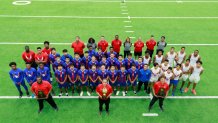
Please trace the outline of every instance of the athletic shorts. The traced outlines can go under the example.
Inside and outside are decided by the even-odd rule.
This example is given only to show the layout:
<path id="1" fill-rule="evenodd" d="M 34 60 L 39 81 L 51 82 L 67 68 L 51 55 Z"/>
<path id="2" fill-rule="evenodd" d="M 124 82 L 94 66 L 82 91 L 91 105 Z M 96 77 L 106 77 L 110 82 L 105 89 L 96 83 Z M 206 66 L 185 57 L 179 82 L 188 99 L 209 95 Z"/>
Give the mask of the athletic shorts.
<path id="1" fill-rule="evenodd" d="M 128 86 L 132 86 L 130 85 L 135 86 L 137 85 L 137 82 L 136 81 L 132 83 L 129 81 L 127 83 Z"/>
<path id="2" fill-rule="evenodd" d="M 125 82 L 117 82 L 117 86 L 124 87 L 128 86 L 127 85 L 127 83 Z"/>
<path id="3" fill-rule="evenodd" d="M 189 75 L 183 74 L 180 79 L 182 81 L 186 81 L 188 79 Z"/>
<path id="4" fill-rule="evenodd" d="M 179 81 L 180 80 L 170 80 L 170 84 L 172 84 L 176 86 L 178 85 Z"/>
<path id="5" fill-rule="evenodd" d="M 68 84 L 66 81 L 64 84 L 62 84 L 58 83 L 58 87 L 61 88 L 67 88 Z"/>
<path id="6" fill-rule="evenodd" d="M 110 85 L 113 86 L 117 86 L 117 82 L 111 83 L 113 82 L 109 82 Z"/>
<path id="7" fill-rule="evenodd" d="M 90 82 L 90 86 L 92 87 L 96 87 L 100 84 L 99 83 L 97 80 L 94 84 L 94 82 Z"/>
<path id="8" fill-rule="evenodd" d="M 198 83 L 200 80 L 200 76 L 198 75 L 193 75 L 193 74 L 189 77 L 189 81 L 193 83 Z"/>
<path id="9" fill-rule="evenodd" d="M 152 77 L 150 78 L 150 82 L 157 82 L 158 81 L 158 77 L 156 76 L 157 77 Z"/>
<path id="10" fill-rule="evenodd" d="M 142 56 L 142 52 L 134 52 L 134 56 Z"/>

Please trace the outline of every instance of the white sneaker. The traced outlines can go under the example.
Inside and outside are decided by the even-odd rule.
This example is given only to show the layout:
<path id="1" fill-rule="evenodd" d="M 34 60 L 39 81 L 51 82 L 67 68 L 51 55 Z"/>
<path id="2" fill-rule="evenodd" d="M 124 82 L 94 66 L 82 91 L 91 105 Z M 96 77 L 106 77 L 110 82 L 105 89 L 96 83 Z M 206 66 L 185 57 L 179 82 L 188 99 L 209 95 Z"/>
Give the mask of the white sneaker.
<path id="1" fill-rule="evenodd" d="M 53 78 L 51 76 L 50 79 L 51 83 L 53 80 Z"/>
<path id="2" fill-rule="evenodd" d="M 60 98 L 62 95 L 62 93 L 60 93 L 59 96 Z"/>
<path id="3" fill-rule="evenodd" d="M 80 96 L 83 96 L 83 91 L 81 91 L 80 94 Z"/>
<path id="4" fill-rule="evenodd" d="M 69 96 L 68 93 L 65 93 L 66 96 Z"/>
<path id="5" fill-rule="evenodd" d="M 123 96 L 125 96 L 125 92 L 124 91 L 122 92 Z"/>
<path id="6" fill-rule="evenodd" d="M 117 91 L 116 94 L 117 97 L 119 95 L 119 91 Z"/>
<path id="7" fill-rule="evenodd" d="M 149 95 L 150 95 L 150 99 L 154 98 L 153 97 L 151 92 Z"/>
<path id="8" fill-rule="evenodd" d="M 91 96 L 90 92 L 87 91 L 87 95 L 90 96 Z"/>

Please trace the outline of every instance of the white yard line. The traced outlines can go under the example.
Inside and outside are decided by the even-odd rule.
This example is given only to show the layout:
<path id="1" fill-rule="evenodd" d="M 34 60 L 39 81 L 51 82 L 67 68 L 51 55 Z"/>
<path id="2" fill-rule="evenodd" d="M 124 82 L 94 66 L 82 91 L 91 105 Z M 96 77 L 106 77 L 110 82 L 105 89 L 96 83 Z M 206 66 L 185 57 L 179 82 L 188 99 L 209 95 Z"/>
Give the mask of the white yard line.
<path id="1" fill-rule="evenodd" d="M 218 96 L 168 96 L 167 99 L 218 99 Z M 53 98 L 62 99 L 96 99 L 99 97 L 97 96 L 63 96 L 61 97 L 57 96 L 53 96 Z M 150 99 L 150 96 L 111 96 L 112 99 Z M 0 99 L 17 99 L 20 97 L 16 96 L 0 96 Z M 21 99 L 34 99 L 31 97 L 23 96 Z"/>
<path id="2" fill-rule="evenodd" d="M 0 45 L 41 45 L 44 43 L 37 42 L 27 43 L 29 42 L 0 42 Z M 166 45 L 173 46 L 218 46 L 218 44 L 168 44 Z M 73 43 L 53 43 L 51 42 L 52 45 L 70 45 Z M 132 37 L 130 38 L 134 38 L 136 37 Z M 86 46 L 86 43 L 85 44 Z"/>
<path id="3" fill-rule="evenodd" d="M 204 16 L 200 17 L 192 17 L 190 16 L 191 17 L 186 16 L 182 17 L 150 17 L 138 16 L 140 17 L 134 16 L 129 17 L 131 16 L 124 17 L 118 16 L 110 16 L 112 17 L 108 16 L 109 17 L 105 16 L 48 16 L 32 15 L 0 15 L 0 18 L 61 18 L 68 19 L 66 18 L 71 19 L 130 19 L 128 18 L 135 19 L 218 19 L 218 16 L 214 16 L 208 17 L 209 16 L 202 17 Z"/>
<path id="4" fill-rule="evenodd" d="M 156 113 L 143 113 L 142 116 L 158 116 L 158 114 Z"/>
<path id="5" fill-rule="evenodd" d="M 51 2 L 94 2 L 99 3 L 97 2 L 102 3 L 121 3 L 121 0 L 113 1 L 105 0 L 107 1 L 101 0 L 30 0 L 33 2 L 38 2 L 42 1 Z M 137 1 L 131 0 L 130 1 L 128 0 L 124 2 L 127 3 L 176 3 L 179 1 L 169 1 L 171 0 L 166 1 L 162 0 L 152 1 L 151 0 L 145 1 L 135 0 Z M 178 2 L 182 1 L 184 3 L 218 3 L 218 1 L 210 1 L 212 0 L 205 1 L 207 0 L 201 1 L 183 1 L 181 0 Z"/>

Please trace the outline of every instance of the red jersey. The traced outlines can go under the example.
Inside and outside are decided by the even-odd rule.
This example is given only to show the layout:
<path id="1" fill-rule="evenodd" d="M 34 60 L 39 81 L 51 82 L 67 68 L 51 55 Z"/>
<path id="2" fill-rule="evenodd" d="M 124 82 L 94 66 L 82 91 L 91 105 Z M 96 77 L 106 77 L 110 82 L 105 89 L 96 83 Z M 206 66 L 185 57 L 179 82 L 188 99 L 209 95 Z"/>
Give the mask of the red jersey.
<path id="1" fill-rule="evenodd" d="M 148 50 L 154 50 L 155 44 L 156 46 L 156 41 L 152 39 L 151 39 L 147 41 L 146 44 Z"/>
<path id="2" fill-rule="evenodd" d="M 76 42 L 76 41 L 72 43 L 71 48 L 74 48 L 74 53 L 79 53 L 77 54 L 82 55 L 83 54 L 83 50 L 85 47 L 84 43 L 81 41 Z"/>
<path id="3" fill-rule="evenodd" d="M 105 52 L 106 51 L 108 46 L 108 42 L 106 40 L 102 40 L 104 41 L 100 41 L 98 44 L 98 47 L 101 48 L 102 52 Z"/>
<path id="4" fill-rule="evenodd" d="M 122 44 L 122 42 L 123 41 L 119 40 L 114 39 L 111 44 L 113 47 L 115 52 L 118 53 L 120 52 L 120 48 Z"/>
<path id="5" fill-rule="evenodd" d="M 136 52 L 142 52 L 143 46 L 144 48 L 144 43 L 141 41 L 136 41 L 134 44 L 135 49 L 133 50 Z"/>
<path id="6" fill-rule="evenodd" d="M 48 61 L 48 55 L 46 53 L 42 53 L 40 54 L 35 54 L 35 61 L 38 62 L 43 62 L 47 63 Z"/>
<path id="7" fill-rule="evenodd" d="M 35 53 L 34 52 L 30 50 L 27 54 L 27 52 L 23 52 L 22 55 L 22 59 L 26 62 L 30 62 L 31 63 L 35 61 Z"/>
<path id="8" fill-rule="evenodd" d="M 42 48 L 42 52 L 47 54 L 47 55 L 51 54 L 51 48 L 46 49 L 45 47 L 43 50 Z"/>
<path id="9" fill-rule="evenodd" d="M 159 81 L 155 83 L 153 87 L 154 87 L 155 95 L 159 95 L 157 94 L 159 93 L 161 89 L 163 89 L 165 96 L 168 90 L 169 90 L 169 86 L 166 82 L 164 83 L 163 83 Z"/>
<path id="10" fill-rule="evenodd" d="M 38 96 L 38 92 L 41 91 L 46 95 L 50 94 L 49 93 L 52 89 L 52 85 L 47 81 L 43 81 L 41 82 L 43 83 L 39 84 L 36 82 L 33 83 L 31 87 L 32 92 L 36 94 L 36 96 Z"/>
<path id="11" fill-rule="evenodd" d="M 110 95 L 113 91 L 111 86 L 108 84 L 107 84 L 105 88 L 103 85 L 104 84 L 99 84 L 96 88 L 96 92 L 100 94 L 102 97 L 103 95 L 103 91 L 106 91 L 106 96 Z"/>

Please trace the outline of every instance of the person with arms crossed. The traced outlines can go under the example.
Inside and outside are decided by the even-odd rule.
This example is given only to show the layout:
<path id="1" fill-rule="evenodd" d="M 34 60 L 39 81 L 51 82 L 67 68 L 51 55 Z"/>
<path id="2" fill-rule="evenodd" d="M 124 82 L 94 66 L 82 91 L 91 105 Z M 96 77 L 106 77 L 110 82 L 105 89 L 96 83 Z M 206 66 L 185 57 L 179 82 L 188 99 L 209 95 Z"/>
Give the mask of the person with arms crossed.
<path id="1" fill-rule="evenodd" d="M 129 54 L 130 54 L 132 43 L 131 44 L 131 40 L 128 36 L 126 39 L 126 40 L 123 45 L 124 47 L 124 57 L 125 59 L 128 55 Z"/>
<path id="2" fill-rule="evenodd" d="M 158 54 L 154 56 L 153 62 L 156 63 L 158 63 L 159 67 L 165 60 L 165 59 L 163 55 L 161 50 L 157 52 L 159 53 Z"/>
<path id="3" fill-rule="evenodd" d="M 170 52 L 169 51 L 166 55 L 166 56 L 165 60 L 166 58 L 169 62 L 170 67 L 174 67 L 176 63 L 175 61 L 177 58 L 177 53 L 175 52 L 175 48 L 173 47 L 171 47 Z"/>
<path id="4" fill-rule="evenodd" d="M 167 45 L 166 41 L 165 40 L 165 36 L 161 36 L 161 40 L 157 42 L 157 46 L 156 53 L 157 55 L 159 51 L 163 51 L 161 52 L 164 53 L 164 49 Z"/>
<path id="5" fill-rule="evenodd" d="M 25 50 L 22 54 L 22 59 L 23 59 L 25 63 L 31 63 L 31 67 L 35 68 L 36 70 L 38 66 L 35 61 L 35 53 L 31 50 L 30 50 L 29 46 L 25 46 Z"/>
<path id="6" fill-rule="evenodd" d="M 95 43 L 95 39 L 91 37 L 88 39 L 87 47 L 88 49 L 91 45 L 93 49 L 95 51 L 97 47 L 97 44 Z"/>
<path id="7" fill-rule="evenodd" d="M 118 54 L 116 56 L 118 57 L 120 52 L 120 48 L 122 44 L 122 41 L 120 40 L 118 35 L 115 35 L 115 39 L 112 41 L 111 45 L 114 49 L 114 51 Z"/>
<path id="8" fill-rule="evenodd" d="M 101 36 L 101 38 L 99 42 L 98 43 L 98 48 L 100 48 L 105 55 L 107 52 L 108 42 L 106 41 L 104 36 Z"/>
<path id="9" fill-rule="evenodd" d="M 181 47 L 181 50 L 177 52 L 177 55 L 176 64 L 183 64 L 183 62 L 184 62 L 186 58 L 185 47 Z"/>
<path id="10" fill-rule="evenodd" d="M 96 89 L 96 93 L 97 93 L 99 97 L 98 96 L 99 104 L 99 113 L 101 116 L 103 108 L 103 104 L 107 105 L 106 106 L 106 111 L 109 116 L 109 111 L 110 97 L 113 92 L 112 88 L 108 83 L 107 85 L 108 81 L 105 79 L 103 79 L 101 84 L 98 85 Z"/>
<path id="11" fill-rule="evenodd" d="M 204 70 L 202 66 L 203 62 L 202 64 L 202 61 L 197 61 L 195 66 L 193 68 L 192 66 L 190 70 L 190 74 L 191 74 L 189 78 L 189 82 L 187 86 L 184 91 L 185 93 L 188 92 L 188 89 L 191 83 L 193 83 L 192 93 L 195 95 L 196 95 L 196 89 L 195 91 L 196 86 L 199 82 L 200 81 L 200 77 L 202 74 Z"/>
<path id="12" fill-rule="evenodd" d="M 134 55 L 136 60 L 137 58 L 142 56 L 142 50 L 144 46 L 144 41 L 143 43 L 141 37 L 137 38 L 139 39 L 134 43 Z"/>
<path id="13" fill-rule="evenodd" d="M 148 64 L 149 67 L 151 63 L 151 59 L 152 60 L 148 51 L 145 51 L 145 56 L 143 58 L 143 62 L 144 64 Z"/>
<path id="14" fill-rule="evenodd" d="M 82 42 L 84 41 L 81 41 L 79 36 L 76 36 L 76 40 L 72 43 L 71 48 L 75 49 L 74 50 L 74 53 L 78 53 L 80 56 L 81 57 L 85 56 L 84 55 L 83 50 L 85 47 L 84 43 Z"/>
<path id="15" fill-rule="evenodd" d="M 11 69 L 9 73 L 11 79 L 14 83 L 19 92 L 19 97 L 21 98 L 23 95 L 23 93 L 20 86 L 23 86 L 26 91 L 27 96 L 31 96 L 29 94 L 29 92 L 24 80 L 24 72 L 19 68 L 17 68 L 17 66 L 16 62 L 10 62 L 9 65 L 11 68 Z"/>
<path id="16" fill-rule="evenodd" d="M 50 93 L 52 89 L 52 85 L 47 81 L 42 80 L 42 79 L 39 75 L 37 78 L 37 81 L 33 83 L 33 85 L 31 87 L 32 92 L 36 95 L 36 98 L 38 102 L 39 106 L 38 114 L 39 113 L 41 113 L 44 106 L 43 103 L 44 100 L 48 102 L 57 112 L 58 110 L 58 108 L 52 97 Z"/>
<path id="17" fill-rule="evenodd" d="M 199 50 L 195 50 L 194 53 L 191 54 L 188 59 L 190 59 L 190 64 L 193 68 L 196 64 L 196 62 L 201 60 L 201 58 L 199 54 Z"/>
<path id="18" fill-rule="evenodd" d="M 169 90 L 169 85 L 167 84 L 164 76 L 161 76 L 160 79 L 160 81 L 156 82 L 152 88 L 154 96 L 153 94 L 153 97 L 151 101 L 150 102 L 149 107 L 148 109 L 150 113 L 150 109 L 151 111 L 153 105 L 154 105 L 157 100 L 159 100 L 159 104 L 160 110 L 163 112 L 164 111 L 163 104 L 164 99 L 167 97 Z"/>
<path id="19" fill-rule="evenodd" d="M 148 51 L 150 55 L 151 59 L 152 58 L 154 50 L 154 48 L 156 45 L 156 40 L 155 42 L 154 37 L 152 34 L 151 37 L 148 41 L 146 41 L 147 50 L 145 51 Z"/>

